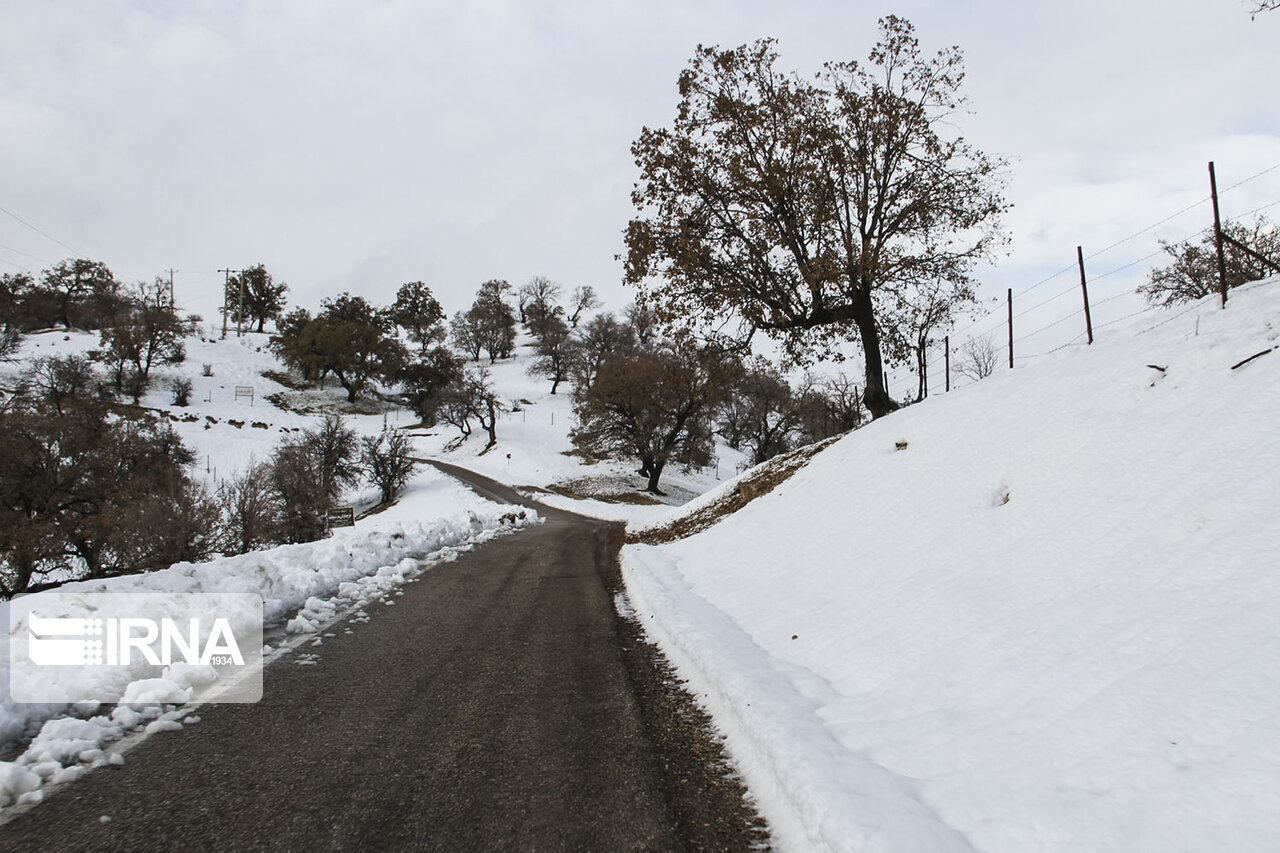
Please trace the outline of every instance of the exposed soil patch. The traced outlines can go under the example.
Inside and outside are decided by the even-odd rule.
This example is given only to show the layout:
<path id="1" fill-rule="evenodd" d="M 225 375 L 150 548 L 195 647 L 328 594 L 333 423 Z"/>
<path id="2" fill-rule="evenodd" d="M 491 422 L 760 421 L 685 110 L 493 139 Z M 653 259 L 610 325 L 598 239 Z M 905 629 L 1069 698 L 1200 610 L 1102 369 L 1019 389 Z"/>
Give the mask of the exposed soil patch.
<path id="1" fill-rule="evenodd" d="M 619 644 L 648 733 L 662 760 L 667 794 L 683 841 L 694 851 L 772 850 L 767 823 L 751 802 L 750 795 L 728 758 L 722 737 L 717 735 L 709 715 L 701 709 L 656 645 L 648 641 L 640 623 L 621 614 L 616 620 Z M 619 563 L 615 555 L 602 577 L 607 590 L 616 597 L 624 592 Z"/>
<path id="2" fill-rule="evenodd" d="M 759 497 L 770 492 L 800 469 L 816 454 L 841 436 L 837 436 L 778 456 L 749 471 L 738 480 L 735 489 L 724 495 L 721 499 L 675 519 L 661 526 L 627 534 L 627 543 L 661 544 L 685 538 L 707 529 Z"/>

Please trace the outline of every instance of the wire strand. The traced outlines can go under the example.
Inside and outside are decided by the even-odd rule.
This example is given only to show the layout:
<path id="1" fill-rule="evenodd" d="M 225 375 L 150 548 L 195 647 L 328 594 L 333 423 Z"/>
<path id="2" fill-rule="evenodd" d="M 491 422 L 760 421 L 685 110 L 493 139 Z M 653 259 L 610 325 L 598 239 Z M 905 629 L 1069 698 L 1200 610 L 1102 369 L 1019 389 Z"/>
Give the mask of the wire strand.
<path id="1" fill-rule="evenodd" d="M 0 207 L 0 211 L 49 240 L 73 253 L 77 257 L 83 257 L 83 254 L 61 241 L 38 228 L 4 207 Z"/>

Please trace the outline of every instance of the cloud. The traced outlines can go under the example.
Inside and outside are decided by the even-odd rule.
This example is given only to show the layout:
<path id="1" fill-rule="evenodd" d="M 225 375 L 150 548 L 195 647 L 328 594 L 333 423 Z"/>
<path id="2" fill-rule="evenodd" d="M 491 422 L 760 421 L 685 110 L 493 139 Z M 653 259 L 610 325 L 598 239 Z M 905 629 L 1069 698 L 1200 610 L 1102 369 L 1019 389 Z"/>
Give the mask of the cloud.
<path id="1" fill-rule="evenodd" d="M 56 4 L 8 4 L 0 65 L 0 116 L 10 130 L 0 142 L 0 204 L 131 278 L 147 278 L 172 265 L 199 300 L 219 267 L 265 262 L 305 305 L 344 288 L 388 300 L 402 281 L 421 278 L 442 289 L 451 310 L 464 306 L 478 282 L 495 275 L 520 282 L 535 274 L 597 286 L 617 305 L 626 299 L 616 259 L 635 172 L 628 148 L 642 126 L 667 123 L 675 112 L 675 79 L 697 43 L 730 45 L 775 34 L 786 65 L 811 72 L 825 60 L 864 57 L 883 9 L 869 3 L 804 0 L 795 3 L 721 2 L 347 2 L 307 0 L 166 3 L 123 0 L 81 0 Z M 1060 4 L 904 0 L 896 8 L 914 23 L 926 50 L 959 43 L 966 55 L 973 115 L 960 117 L 960 130 L 980 147 L 1012 156 L 1013 254 L 985 276 L 995 290 L 1033 280 L 1071 259 L 1075 245 L 1104 246 L 1198 199 L 1206 190 L 1205 162 L 1216 158 L 1225 184 L 1280 162 L 1280 109 L 1269 91 L 1279 14 L 1253 20 L 1234 0 L 1146 0 Z M 64 251 L 7 219 L 0 221 L 0 243 L 40 256 L 63 257 Z M 1280 197 L 1280 171 L 1233 192 L 1230 209 L 1242 211 Z M 1127 262 L 1155 245 L 1150 234 L 1106 259 Z"/>

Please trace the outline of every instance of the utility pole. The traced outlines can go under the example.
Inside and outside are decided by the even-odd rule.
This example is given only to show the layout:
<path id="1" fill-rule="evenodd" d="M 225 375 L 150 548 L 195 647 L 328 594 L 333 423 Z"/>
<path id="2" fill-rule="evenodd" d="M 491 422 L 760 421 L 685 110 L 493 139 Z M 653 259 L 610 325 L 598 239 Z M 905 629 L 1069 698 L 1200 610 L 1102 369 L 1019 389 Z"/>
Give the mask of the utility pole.
<path id="1" fill-rule="evenodd" d="M 170 312 L 176 316 L 176 306 L 174 294 L 174 275 L 176 270 L 170 267 L 167 271 L 169 275 L 169 282 Z"/>
<path id="2" fill-rule="evenodd" d="M 230 269 L 220 269 L 216 271 L 224 272 L 224 294 L 222 331 L 221 338 L 225 340 L 227 334 L 228 320 L 228 315 L 227 292 L 229 289 L 229 281 Z"/>
<path id="3" fill-rule="evenodd" d="M 241 337 L 244 317 L 244 301 L 245 279 L 245 271 L 241 270 L 238 277 L 239 281 L 239 296 L 237 326 L 237 337 Z"/>

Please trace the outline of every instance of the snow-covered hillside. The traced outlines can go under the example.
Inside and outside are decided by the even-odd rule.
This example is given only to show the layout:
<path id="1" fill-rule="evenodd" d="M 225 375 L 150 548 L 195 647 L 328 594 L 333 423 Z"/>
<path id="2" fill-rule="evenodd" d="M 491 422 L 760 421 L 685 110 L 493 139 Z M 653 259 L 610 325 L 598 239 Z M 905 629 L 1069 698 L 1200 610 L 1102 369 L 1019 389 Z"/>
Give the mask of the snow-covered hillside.
<path id="1" fill-rule="evenodd" d="M 625 573 L 631 605 L 714 715 L 784 849 L 862 851 L 1272 851 L 1280 849 L 1280 427 L 1280 351 L 1231 367 L 1280 343 L 1280 278 L 1235 290 L 1225 311 L 1212 299 L 1146 321 L 889 416 L 837 442 L 781 486 L 705 532 L 669 545 L 627 547 Z"/>
<path id="2" fill-rule="evenodd" d="M 461 445 L 454 446 L 460 436 L 458 430 L 446 424 L 414 432 L 418 451 L 429 457 L 443 459 L 516 487 L 534 487 L 525 491 L 541 501 L 570 510 L 609 519 L 627 520 L 656 518 L 669 512 L 669 507 L 641 493 L 647 481 L 636 473 L 637 464 L 634 460 L 585 462 L 575 451 L 569 434 L 574 424 L 571 383 L 563 382 L 554 396 L 550 394 L 551 381 L 529 374 L 528 369 L 535 357 L 530 336 L 522 336 L 512 357 L 490 365 L 485 358 L 477 366 L 487 369 L 493 387 L 510 410 L 500 415 L 497 430 L 499 445 L 481 455 L 487 439 L 480 429 Z M 744 455 L 720 443 L 715 451 L 719 462 L 705 470 L 684 471 L 677 465 L 669 466 L 660 483 L 667 504 L 679 504 L 736 475 Z"/>

